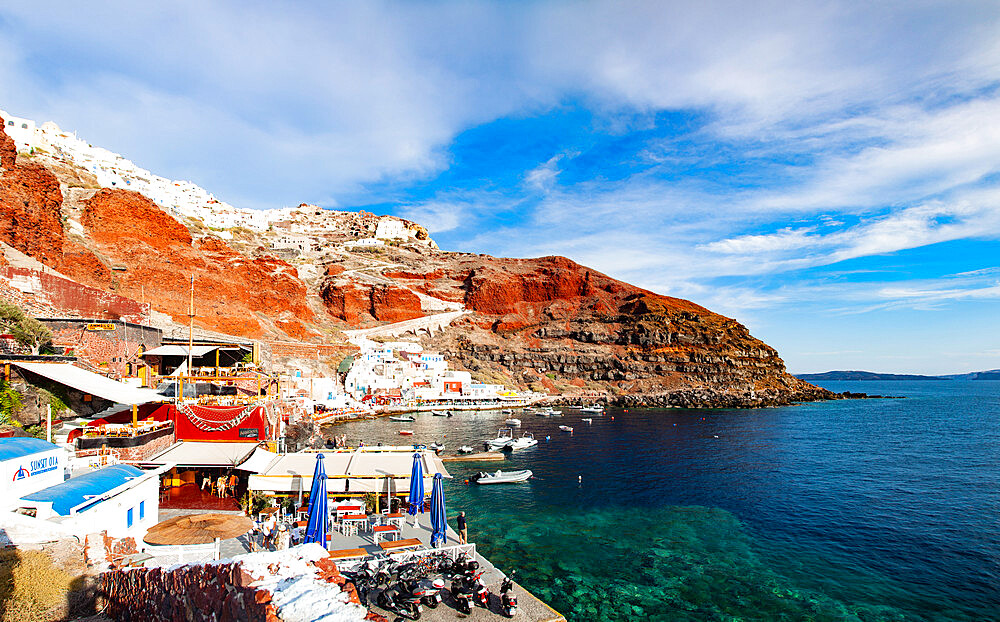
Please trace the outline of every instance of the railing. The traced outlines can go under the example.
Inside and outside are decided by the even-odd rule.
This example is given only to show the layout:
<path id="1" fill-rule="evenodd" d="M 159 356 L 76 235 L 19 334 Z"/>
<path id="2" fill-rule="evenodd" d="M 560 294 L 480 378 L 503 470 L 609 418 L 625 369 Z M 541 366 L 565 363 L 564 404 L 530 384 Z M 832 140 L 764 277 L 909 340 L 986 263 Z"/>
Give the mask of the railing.
<path id="1" fill-rule="evenodd" d="M 213 543 L 190 545 L 146 545 L 145 552 L 153 557 L 143 564 L 148 567 L 159 566 L 167 566 L 192 562 L 220 560 L 220 540 L 216 539 Z"/>

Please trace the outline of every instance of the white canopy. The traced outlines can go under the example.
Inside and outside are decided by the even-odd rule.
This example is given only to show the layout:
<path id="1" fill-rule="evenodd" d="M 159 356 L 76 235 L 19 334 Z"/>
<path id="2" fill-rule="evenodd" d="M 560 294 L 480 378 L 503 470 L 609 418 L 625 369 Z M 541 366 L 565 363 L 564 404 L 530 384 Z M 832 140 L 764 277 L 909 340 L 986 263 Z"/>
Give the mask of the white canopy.
<path id="1" fill-rule="evenodd" d="M 258 447 L 236 466 L 236 468 L 242 470 L 254 473 L 260 473 L 265 471 L 280 455 L 269 451 L 261 446 L 256 446 Z"/>
<path id="2" fill-rule="evenodd" d="M 165 464 L 172 463 L 180 467 L 233 467 L 245 461 L 257 446 L 257 442 L 212 442 L 180 441 L 159 454 L 143 462 L 151 464 Z"/>
<path id="3" fill-rule="evenodd" d="M 433 451 L 408 448 L 367 447 L 351 451 L 324 451 L 324 468 L 328 478 L 327 487 L 329 493 L 342 493 L 385 492 L 390 482 L 393 489 L 401 492 L 409 490 L 414 453 L 420 453 L 426 491 L 429 495 L 435 473 L 440 473 L 447 478 L 452 478 L 439 458 Z M 317 452 L 309 451 L 280 456 L 258 475 L 250 475 L 248 487 L 252 490 L 282 492 L 308 492 L 311 488 Z"/>
<path id="4" fill-rule="evenodd" d="M 188 347 L 180 345 L 164 345 L 152 349 L 142 353 L 143 357 L 152 355 L 161 356 L 188 356 Z M 198 345 L 191 348 L 191 354 L 195 357 L 201 357 L 219 348 L 219 346 L 212 346 Z"/>
<path id="5" fill-rule="evenodd" d="M 75 366 L 71 363 L 49 363 L 12 361 L 12 363 L 25 370 L 43 376 L 59 383 L 116 403 L 135 405 L 164 400 L 164 396 L 150 389 L 131 386 Z"/>

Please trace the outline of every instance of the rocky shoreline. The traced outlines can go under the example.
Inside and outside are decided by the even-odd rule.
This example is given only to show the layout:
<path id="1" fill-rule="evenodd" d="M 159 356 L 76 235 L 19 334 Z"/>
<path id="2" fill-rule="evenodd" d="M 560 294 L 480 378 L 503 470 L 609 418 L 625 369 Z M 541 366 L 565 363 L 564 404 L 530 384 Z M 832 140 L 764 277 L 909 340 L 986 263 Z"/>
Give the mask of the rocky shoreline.
<path id="1" fill-rule="evenodd" d="M 656 394 L 634 394 L 593 397 L 583 396 L 562 396 L 555 399 L 550 403 L 569 406 L 583 406 L 597 403 L 620 408 L 683 408 L 694 409 L 717 408 L 763 408 L 793 405 L 797 403 L 849 399 L 904 399 L 896 396 L 870 395 L 865 393 L 847 392 L 838 393 L 816 387 L 815 390 L 784 392 L 769 391 L 761 392 L 725 392 L 707 388 L 682 389 Z"/>

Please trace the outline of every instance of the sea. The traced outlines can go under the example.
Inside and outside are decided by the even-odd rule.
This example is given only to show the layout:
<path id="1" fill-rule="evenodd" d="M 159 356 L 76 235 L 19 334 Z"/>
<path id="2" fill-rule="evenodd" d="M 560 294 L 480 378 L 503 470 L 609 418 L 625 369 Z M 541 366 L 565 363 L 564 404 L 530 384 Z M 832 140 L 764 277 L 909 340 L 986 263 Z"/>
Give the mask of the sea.
<path id="1" fill-rule="evenodd" d="M 902 399 L 841 400 L 753 410 L 609 409 L 602 417 L 564 408 L 562 417 L 544 418 L 521 413 L 522 431 L 531 431 L 540 443 L 500 463 L 447 463 L 446 506 L 452 527 L 458 511 L 466 511 L 470 536 L 481 553 L 570 620 L 745 621 L 971 621 L 1000 620 L 1000 381 L 822 382 L 825 389 L 895 396 Z M 481 450 L 483 440 L 494 437 L 506 416 L 497 411 L 457 412 L 451 419 L 418 413 L 416 422 L 364 421 L 329 429 L 356 442 L 392 444 L 444 442 L 448 454 L 464 443 Z M 534 476 L 528 483 L 498 486 L 468 485 L 468 475 L 498 469 L 532 469 Z M 402 428 L 414 430 L 413 438 L 398 435 Z"/>

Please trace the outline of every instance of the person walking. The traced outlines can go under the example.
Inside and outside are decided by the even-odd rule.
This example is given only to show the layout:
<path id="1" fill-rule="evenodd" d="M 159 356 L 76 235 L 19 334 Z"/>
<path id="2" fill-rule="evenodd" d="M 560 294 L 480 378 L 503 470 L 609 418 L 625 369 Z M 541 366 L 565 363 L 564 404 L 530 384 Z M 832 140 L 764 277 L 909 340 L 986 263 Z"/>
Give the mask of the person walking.
<path id="1" fill-rule="evenodd" d="M 278 533 L 277 537 L 276 550 L 285 550 L 289 548 L 290 534 L 285 524 L 283 522 L 278 528 Z"/>
<path id="2" fill-rule="evenodd" d="M 460 544 L 467 544 L 468 537 L 467 534 L 467 524 L 464 510 L 462 511 L 457 518 L 457 523 L 459 540 Z"/>
<path id="3" fill-rule="evenodd" d="M 211 491 L 211 479 L 210 475 L 207 471 L 203 473 L 201 488 L 202 492 L 207 488 Z"/>
<path id="4" fill-rule="evenodd" d="M 238 483 L 238 477 L 232 472 L 228 479 L 227 485 L 229 493 L 236 497 L 236 487 Z"/>

